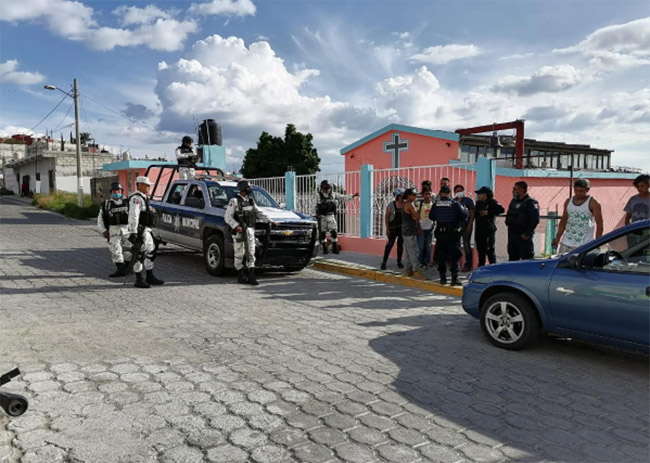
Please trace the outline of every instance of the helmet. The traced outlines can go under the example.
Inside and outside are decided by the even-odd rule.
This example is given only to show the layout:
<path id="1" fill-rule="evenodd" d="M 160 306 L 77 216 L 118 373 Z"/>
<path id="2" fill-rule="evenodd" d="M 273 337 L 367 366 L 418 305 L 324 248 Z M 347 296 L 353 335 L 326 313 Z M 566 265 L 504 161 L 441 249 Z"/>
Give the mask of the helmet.
<path id="1" fill-rule="evenodd" d="M 320 185 L 321 190 L 330 187 L 328 180 L 323 180 Z"/>
<path id="2" fill-rule="evenodd" d="M 193 143 L 193 139 L 189 136 L 184 136 L 182 140 L 182 144 L 191 143 L 189 144 Z"/>
<path id="3" fill-rule="evenodd" d="M 394 190 L 393 194 L 395 198 L 398 196 L 402 195 L 404 192 L 404 190 L 402 189 L 397 189 L 395 190 Z"/>
<path id="4" fill-rule="evenodd" d="M 243 191 L 251 187 L 248 181 L 246 180 L 242 180 L 237 183 L 237 187 L 239 191 Z"/>
<path id="5" fill-rule="evenodd" d="M 110 191 L 121 190 L 123 191 L 124 189 L 120 182 L 112 182 L 110 185 Z"/>

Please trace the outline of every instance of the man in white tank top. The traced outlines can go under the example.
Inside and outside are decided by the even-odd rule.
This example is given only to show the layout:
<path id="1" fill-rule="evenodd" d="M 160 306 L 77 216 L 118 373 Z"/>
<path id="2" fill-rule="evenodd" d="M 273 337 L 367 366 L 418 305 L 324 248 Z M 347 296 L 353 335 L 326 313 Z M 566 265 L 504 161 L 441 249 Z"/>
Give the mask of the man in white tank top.
<path id="1" fill-rule="evenodd" d="M 560 245 L 558 250 L 559 254 L 565 254 L 593 240 L 601 237 L 603 233 L 603 223 L 601 207 L 600 203 L 588 194 L 590 187 L 589 179 L 577 179 L 574 183 L 574 196 L 565 201 L 563 214 L 558 227 L 557 235 L 552 244 L 554 248 Z"/>

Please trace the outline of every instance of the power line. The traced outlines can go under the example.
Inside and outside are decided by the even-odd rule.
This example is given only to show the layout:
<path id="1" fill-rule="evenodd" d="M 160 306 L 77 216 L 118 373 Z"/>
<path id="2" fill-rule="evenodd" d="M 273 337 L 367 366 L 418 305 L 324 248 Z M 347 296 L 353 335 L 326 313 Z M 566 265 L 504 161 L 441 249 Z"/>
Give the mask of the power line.
<path id="1" fill-rule="evenodd" d="M 62 129 L 61 125 L 65 122 L 64 121 L 69 114 L 72 109 L 74 105 L 74 102 L 72 102 L 69 107 L 67 111 L 63 117 L 60 122 L 57 126 L 53 131 L 58 131 L 61 127 Z"/>
<path id="2" fill-rule="evenodd" d="M 112 113 L 128 121 L 141 127 L 151 131 L 167 139 L 176 141 L 178 139 L 175 137 L 171 137 L 171 136 L 150 127 L 142 123 L 132 119 L 117 111 L 111 108 L 97 100 L 87 95 L 81 95 L 95 103 L 101 106 Z"/>
<path id="3" fill-rule="evenodd" d="M 54 107 L 49 113 L 38 122 L 35 126 L 30 129 L 30 131 L 32 131 L 36 128 L 48 118 L 60 105 L 65 99 L 68 95 L 67 94 L 63 96 L 63 97 Z"/>

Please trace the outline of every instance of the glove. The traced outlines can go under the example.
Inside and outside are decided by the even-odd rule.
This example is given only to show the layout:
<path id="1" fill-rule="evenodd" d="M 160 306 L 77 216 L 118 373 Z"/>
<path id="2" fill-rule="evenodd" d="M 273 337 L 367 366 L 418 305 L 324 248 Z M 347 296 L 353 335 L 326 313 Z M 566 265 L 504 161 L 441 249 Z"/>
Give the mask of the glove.
<path id="1" fill-rule="evenodd" d="M 137 234 L 133 233 L 127 237 L 127 239 L 131 244 L 135 244 L 135 243 L 137 239 Z"/>

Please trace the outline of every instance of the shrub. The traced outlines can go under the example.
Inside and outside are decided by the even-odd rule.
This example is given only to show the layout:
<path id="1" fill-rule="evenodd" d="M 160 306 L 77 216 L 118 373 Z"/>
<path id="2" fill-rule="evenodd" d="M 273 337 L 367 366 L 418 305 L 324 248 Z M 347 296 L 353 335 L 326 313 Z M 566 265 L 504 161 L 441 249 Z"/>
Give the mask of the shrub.
<path id="1" fill-rule="evenodd" d="M 73 193 L 61 192 L 57 192 L 49 195 L 36 194 L 34 198 L 33 204 L 43 209 L 50 210 L 60 213 L 67 217 L 84 220 L 94 218 L 98 215 L 100 206 L 93 203 L 89 195 L 84 195 L 84 203 L 83 207 L 79 207 L 77 203 L 77 195 Z"/>

